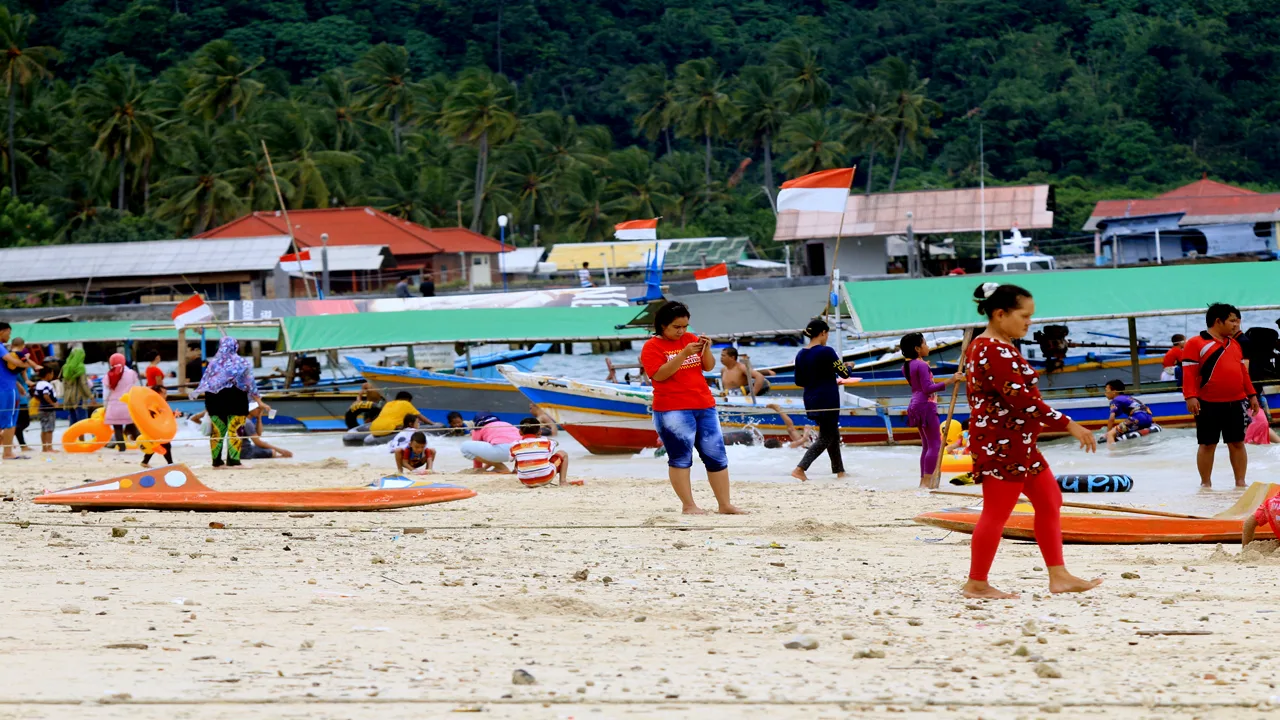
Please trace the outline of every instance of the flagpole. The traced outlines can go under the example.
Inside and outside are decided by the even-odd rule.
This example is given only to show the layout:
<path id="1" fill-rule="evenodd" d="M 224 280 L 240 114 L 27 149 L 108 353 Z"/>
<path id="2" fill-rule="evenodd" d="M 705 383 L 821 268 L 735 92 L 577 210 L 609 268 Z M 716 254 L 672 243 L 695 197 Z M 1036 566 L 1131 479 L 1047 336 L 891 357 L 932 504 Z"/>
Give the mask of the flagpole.
<path id="1" fill-rule="evenodd" d="M 278 199 L 291 242 L 290 248 L 293 254 L 298 255 L 298 249 L 293 229 L 282 194 L 273 166 L 265 140 L 261 140 L 261 143 Z M 307 281 L 306 271 L 302 269 L 302 263 L 300 259 L 298 263 L 305 291 L 308 299 L 312 299 L 311 289 Z"/>
<path id="2" fill-rule="evenodd" d="M 843 226 L 847 210 L 847 197 L 845 203 L 845 207 L 841 209 L 841 216 L 835 243 L 831 267 L 829 286 L 827 296 L 829 299 L 834 289 L 835 279 L 835 269 L 838 262 L 838 253 L 843 233 Z M 856 166 L 853 167 L 854 172 L 850 176 L 851 184 L 856 171 Z M 846 187 L 846 194 L 850 190 Z"/>

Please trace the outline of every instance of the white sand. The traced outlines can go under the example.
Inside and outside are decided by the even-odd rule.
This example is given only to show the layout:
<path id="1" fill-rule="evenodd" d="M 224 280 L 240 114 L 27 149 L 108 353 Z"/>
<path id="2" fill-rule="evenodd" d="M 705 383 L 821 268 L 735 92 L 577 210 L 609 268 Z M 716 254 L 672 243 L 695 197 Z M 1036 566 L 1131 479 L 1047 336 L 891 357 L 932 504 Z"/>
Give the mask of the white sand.
<path id="1" fill-rule="evenodd" d="M 582 488 L 527 490 L 508 477 L 443 476 L 481 492 L 475 499 L 423 508 L 368 514 L 191 514 L 136 511 L 78 515 L 29 503 L 38 491 L 132 472 L 136 456 L 98 455 L 0 463 L 0 488 L 15 499 L 0 503 L 3 545 L 0 718 L 345 718 L 434 717 L 474 707 L 493 718 L 724 717 L 784 718 L 879 717 L 902 711 L 967 718 L 1064 717 L 1259 717 L 1277 691 L 1280 556 L 1209 546 L 1067 547 L 1068 567 L 1107 582 L 1090 596 L 1048 596 L 1043 564 L 1034 545 L 1005 542 L 991 577 L 995 585 L 1024 595 L 1006 602 L 968 602 L 956 594 L 968 564 L 967 535 L 925 543 L 946 533 L 910 522 L 915 513 L 950 503 L 909 492 L 873 492 L 817 481 L 804 485 L 736 483 L 735 499 L 751 516 L 684 518 L 653 460 L 635 465 L 650 479 L 589 480 Z M 242 472 L 195 469 L 213 487 L 291 488 L 361 484 L 380 476 L 382 468 L 260 462 Z M 1209 630 L 1206 636 L 1142 638 L 1140 629 Z M 802 632 L 820 643 L 812 651 L 784 649 L 784 643 Z M 516 668 L 534 674 L 537 685 L 512 685 Z M 1063 677 L 1038 678 L 1036 657 Z M 695 470 L 698 497 L 710 507 L 710 493 Z M 884 652 L 884 659 L 855 659 L 868 648 Z M 142 643 L 146 649 L 107 649 L 117 643 Z"/>

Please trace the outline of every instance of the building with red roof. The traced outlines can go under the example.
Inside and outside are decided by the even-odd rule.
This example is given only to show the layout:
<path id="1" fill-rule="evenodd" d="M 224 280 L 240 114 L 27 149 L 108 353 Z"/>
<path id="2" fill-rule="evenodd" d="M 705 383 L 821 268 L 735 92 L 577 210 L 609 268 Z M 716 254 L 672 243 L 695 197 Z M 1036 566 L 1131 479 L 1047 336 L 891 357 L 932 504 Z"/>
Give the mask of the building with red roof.
<path id="1" fill-rule="evenodd" d="M 1162 263 L 1171 259 L 1206 256 L 1245 255 L 1277 256 L 1276 238 L 1280 233 L 1280 193 L 1261 193 L 1208 179 L 1207 174 L 1201 179 L 1153 198 L 1099 201 L 1082 229 L 1095 234 L 1095 255 L 1099 265 L 1137 264 L 1147 262 Z"/>
<path id="2" fill-rule="evenodd" d="M 465 228 L 428 228 L 393 216 L 370 207 L 291 210 L 288 217 L 299 249 L 320 248 L 325 234 L 329 246 L 371 245 L 387 247 L 395 263 L 395 270 L 401 273 L 421 271 L 439 283 L 462 279 L 471 280 L 475 285 L 486 286 L 492 283 L 491 267 L 496 273 L 498 254 L 504 250 L 498 241 Z M 290 232 L 281 211 L 257 211 L 199 235 L 197 239 L 256 237 L 286 235 Z"/>

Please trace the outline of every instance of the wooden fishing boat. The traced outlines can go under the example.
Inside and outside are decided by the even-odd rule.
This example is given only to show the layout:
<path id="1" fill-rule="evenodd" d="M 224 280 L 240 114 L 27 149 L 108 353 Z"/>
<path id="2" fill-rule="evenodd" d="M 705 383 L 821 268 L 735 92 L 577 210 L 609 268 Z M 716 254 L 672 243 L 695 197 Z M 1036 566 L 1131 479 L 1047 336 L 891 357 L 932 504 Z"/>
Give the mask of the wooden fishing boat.
<path id="1" fill-rule="evenodd" d="M 265 512 L 300 511 L 328 512 L 385 510 L 466 499 L 476 495 L 476 491 L 458 486 L 421 481 L 399 476 L 383 477 L 366 486 L 296 490 L 219 491 L 205 486 L 185 464 L 176 464 L 42 494 L 32 499 L 35 504 L 70 506 L 72 510 L 86 509 L 92 510 L 140 509 L 194 511 Z"/>
<path id="2" fill-rule="evenodd" d="M 477 413 L 483 412 L 496 415 L 500 419 L 514 424 L 529 415 L 529 402 L 514 385 L 502 378 L 493 379 L 462 376 L 404 367 L 380 367 L 367 364 L 354 357 L 347 357 L 349 362 L 389 400 L 402 390 L 410 393 L 414 406 L 432 422 L 447 424 L 447 415 L 452 411 L 460 412 L 468 421 Z"/>
<path id="3" fill-rule="evenodd" d="M 1280 484 L 1253 483 L 1232 507 L 1210 517 L 1188 516 L 1176 517 L 1130 514 L 1122 507 L 1117 507 L 1115 513 L 1092 512 L 1088 513 L 1064 512 L 1061 517 L 1064 542 L 1076 544 L 1234 543 L 1241 542 L 1244 519 L 1253 513 L 1262 502 L 1280 493 Z M 948 530 L 971 534 L 979 518 L 980 507 L 954 507 L 922 514 L 914 518 L 916 522 Z M 1034 513 L 1028 505 L 1020 505 L 1005 525 L 1002 537 L 1023 540 L 1034 540 Z M 1259 527 L 1255 539 L 1263 540 L 1276 538 L 1272 529 Z"/>

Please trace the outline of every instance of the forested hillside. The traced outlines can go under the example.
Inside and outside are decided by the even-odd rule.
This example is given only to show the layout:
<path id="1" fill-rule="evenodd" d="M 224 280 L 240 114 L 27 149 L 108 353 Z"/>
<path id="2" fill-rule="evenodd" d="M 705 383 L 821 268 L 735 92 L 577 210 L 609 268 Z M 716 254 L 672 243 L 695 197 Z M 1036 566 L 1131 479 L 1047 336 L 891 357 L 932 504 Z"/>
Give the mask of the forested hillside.
<path id="1" fill-rule="evenodd" d="M 265 139 L 290 208 L 369 204 L 428 225 L 462 224 L 493 233 L 497 214 L 510 213 L 520 244 L 559 242 L 603 239 L 618 220 L 663 215 L 663 236 L 745 234 L 766 242 L 773 229 L 770 195 L 785 177 L 856 162 L 856 192 L 975 185 L 979 174 L 978 127 L 983 124 L 989 182 L 1053 182 L 1058 188 L 1058 237 L 1075 233 L 1096 198 L 1147 195 L 1208 174 L 1230 182 L 1265 188 L 1280 167 L 1280 16 L 1263 0 L 808 0 L 274 0 L 29 0 L 0 15 L 0 80 L 7 102 L 3 129 L 0 245 L 181 237 L 278 203 L 262 148 Z"/>

